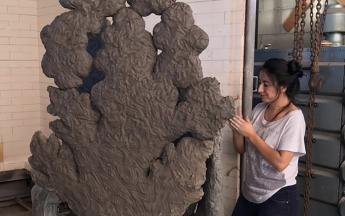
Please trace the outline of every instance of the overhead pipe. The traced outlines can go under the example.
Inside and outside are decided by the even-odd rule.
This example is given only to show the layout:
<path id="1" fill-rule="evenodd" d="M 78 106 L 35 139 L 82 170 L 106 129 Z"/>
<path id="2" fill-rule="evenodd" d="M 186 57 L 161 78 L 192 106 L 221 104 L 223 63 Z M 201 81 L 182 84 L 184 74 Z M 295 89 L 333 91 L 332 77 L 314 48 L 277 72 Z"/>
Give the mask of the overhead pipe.
<path id="1" fill-rule="evenodd" d="M 253 82 L 252 82 L 254 74 L 254 52 L 255 48 L 256 28 L 257 3 L 257 0 L 247 0 L 246 3 L 245 26 L 244 54 L 243 77 L 243 82 L 242 105 L 242 112 L 244 116 L 250 116 L 252 108 L 253 90 Z"/>
<path id="2" fill-rule="evenodd" d="M 247 117 L 251 116 L 252 109 L 253 93 L 253 87 L 254 65 L 254 55 L 256 39 L 257 11 L 257 0 L 246 0 L 245 26 L 244 54 L 243 71 L 243 81 L 242 104 L 242 112 L 243 116 L 247 116 Z M 243 178 L 243 174 L 245 169 L 243 162 L 243 156 L 240 159 L 240 189 L 241 187 Z M 244 142 L 244 138 L 240 141 Z"/>

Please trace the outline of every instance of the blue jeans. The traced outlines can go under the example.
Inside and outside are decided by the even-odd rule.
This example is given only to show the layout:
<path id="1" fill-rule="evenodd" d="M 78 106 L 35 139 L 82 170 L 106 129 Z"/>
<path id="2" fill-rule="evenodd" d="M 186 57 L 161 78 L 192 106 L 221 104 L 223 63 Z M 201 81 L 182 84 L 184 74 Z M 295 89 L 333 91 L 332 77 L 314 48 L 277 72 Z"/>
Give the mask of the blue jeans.
<path id="1" fill-rule="evenodd" d="M 288 186 L 281 189 L 265 202 L 259 204 L 253 203 L 245 199 L 242 194 L 240 196 L 233 211 L 232 216 L 297 216 L 298 207 L 297 194 L 297 189 L 296 185 L 291 185 L 293 186 Z"/>

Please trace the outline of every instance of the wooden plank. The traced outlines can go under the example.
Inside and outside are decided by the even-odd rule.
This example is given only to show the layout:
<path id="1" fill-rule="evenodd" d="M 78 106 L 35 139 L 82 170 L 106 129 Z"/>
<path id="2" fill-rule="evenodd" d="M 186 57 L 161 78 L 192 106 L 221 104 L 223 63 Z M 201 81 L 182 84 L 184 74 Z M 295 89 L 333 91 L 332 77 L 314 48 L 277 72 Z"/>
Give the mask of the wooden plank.
<path id="1" fill-rule="evenodd" d="M 294 29 L 295 21 L 295 10 L 293 9 L 283 23 L 283 29 L 284 27 L 285 31 L 290 32 L 293 27 Z M 309 7 L 311 2 L 310 0 L 306 0 L 306 6 L 305 11 L 308 10 Z M 299 11 L 298 20 L 301 16 L 302 12 L 302 10 Z M 303 0 L 301 0 L 300 3 L 300 8 L 302 8 L 302 6 Z"/>
<path id="2" fill-rule="evenodd" d="M 3 143 L 1 140 L 0 145 L 0 163 L 4 161 L 4 154 L 3 147 Z"/>
<path id="3" fill-rule="evenodd" d="M 344 5 L 345 7 L 345 0 L 337 0 L 338 3 Z"/>

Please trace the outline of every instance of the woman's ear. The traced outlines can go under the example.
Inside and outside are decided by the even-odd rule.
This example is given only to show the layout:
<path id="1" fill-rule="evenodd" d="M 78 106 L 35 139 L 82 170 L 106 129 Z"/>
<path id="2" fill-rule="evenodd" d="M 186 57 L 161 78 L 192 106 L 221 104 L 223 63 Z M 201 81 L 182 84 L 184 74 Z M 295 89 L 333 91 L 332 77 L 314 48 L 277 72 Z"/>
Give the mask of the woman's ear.
<path id="1" fill-rule="evenodd" d="M 287 86 L 280 86 L 280 91 L 281 93 L 285 93 L 287 90 Z"/>

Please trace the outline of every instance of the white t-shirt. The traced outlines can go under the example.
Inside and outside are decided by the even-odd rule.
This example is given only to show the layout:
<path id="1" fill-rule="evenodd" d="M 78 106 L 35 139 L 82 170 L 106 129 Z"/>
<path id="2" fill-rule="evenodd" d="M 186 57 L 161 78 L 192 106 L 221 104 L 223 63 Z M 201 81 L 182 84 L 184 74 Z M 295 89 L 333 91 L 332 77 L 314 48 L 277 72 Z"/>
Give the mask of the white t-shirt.
<path id="1" fill-rule="evenodd" d="M 299 157 L 305 154 L 305 146 L 304 142 L 305 128 L 306 127 L 304 117 L 301 110 L 290 111 L 286 116 L 272 122 L 267 122 L 264 118 L 264 114 L 268 104 L 266 103 L 260 103 L 254 108 L 251 121 L 258 135 L 269 145 L 276 150 L 287 150 L 295 153 L 294 156 L 286 168 L 281 172 L 277 171 L 273 166 L 268 163 L 252 144 L 247 141 L 246 146 L 246 151 L 244 155 L 244 165 L 245 169 L 244 174 L 244 180 L 242 186 L 242 192 L 245 198 L 250 201 L 256 203 L 263 203 L 283 187 L 296 184 L 296 178 L 298 171 L 298 161 Z"/>

